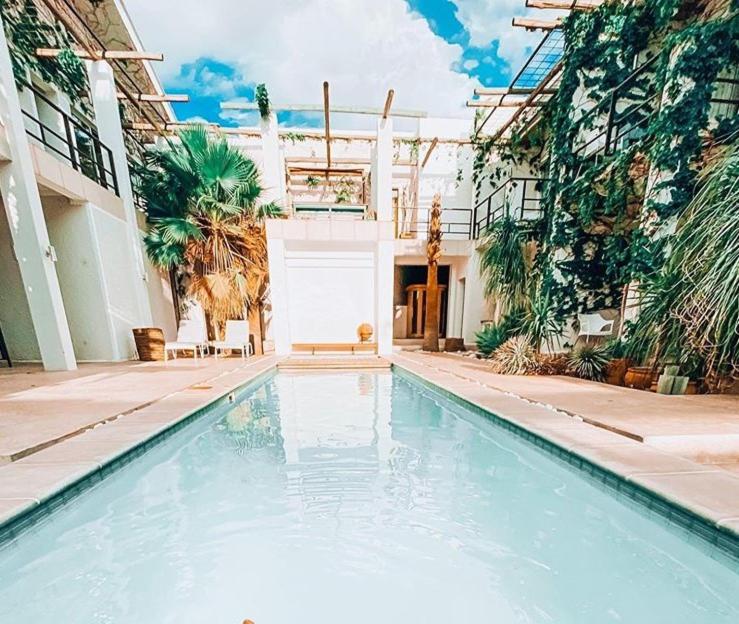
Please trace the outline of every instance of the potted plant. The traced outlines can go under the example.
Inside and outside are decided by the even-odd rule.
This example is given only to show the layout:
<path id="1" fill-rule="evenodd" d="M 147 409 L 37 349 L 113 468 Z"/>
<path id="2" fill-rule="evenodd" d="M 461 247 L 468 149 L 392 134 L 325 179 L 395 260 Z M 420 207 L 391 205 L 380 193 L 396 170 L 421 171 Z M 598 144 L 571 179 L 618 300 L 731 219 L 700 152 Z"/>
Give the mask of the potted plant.
<path id="1" fill-rule="evenodd" d="M 605 350 L 610 360 L 607 367 L 605 380 L 608 384 L 620 386 L 625 386 L 625 377 L 631 361 L 626 356 L 626 347 L 623 340 L 619 338 L 614 338 L 605 344 Z"/>

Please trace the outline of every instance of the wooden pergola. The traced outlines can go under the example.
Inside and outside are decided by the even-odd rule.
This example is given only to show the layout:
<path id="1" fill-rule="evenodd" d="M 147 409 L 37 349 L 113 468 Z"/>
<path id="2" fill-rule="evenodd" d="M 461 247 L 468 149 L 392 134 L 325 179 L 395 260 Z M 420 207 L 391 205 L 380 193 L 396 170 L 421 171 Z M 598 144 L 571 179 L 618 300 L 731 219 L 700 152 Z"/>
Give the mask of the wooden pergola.
<path id="1" fill-rule="evenodd" d="M 546 34 L 508 87 L 498 88 L 483 88 L 475 89 L 474 93 L 478 98 L 467 101 L 467 107 L 487 111 L 481 123 L 475 125 L 474 137 L 478 137 L 482 135 L 485 126 L 498 109 L 515 109 L 510 117 L 492 136 L 493 141 L 499 140 L 515 123 L 530 123 L 537 118 L 539 108 L 556 92 L 562 68 L 562 60 L 553 63 L 534 85 L 528 84 L 522 88 L 519 84 L 524 73 L 534 62 L 538 55 L 544 55 L 545 47 L 555 31 L 560 31 L 562 24 L 562 17 L 551 20 L 531 19 L 527 17 L 513 17 L 512 26 L 524 28 L 529 31 L 542 31 Z M 526 0 L 525 6 L 532 9 L 577 11 L 592 11 L 602 4 L 603 0 Z"/>

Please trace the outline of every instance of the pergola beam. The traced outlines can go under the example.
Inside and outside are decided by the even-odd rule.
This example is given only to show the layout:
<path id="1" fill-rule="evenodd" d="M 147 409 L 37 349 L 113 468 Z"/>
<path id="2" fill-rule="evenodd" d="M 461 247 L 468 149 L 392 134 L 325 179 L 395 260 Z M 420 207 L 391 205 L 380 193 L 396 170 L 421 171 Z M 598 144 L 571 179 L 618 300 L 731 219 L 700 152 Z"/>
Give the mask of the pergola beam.
<path id="1" fill-rule="evenodd" d="M 586 2 L 582 0 L 526 0 L 525 6 L 529 8 L 565 10 L 581 10 L 586 11 L 593 10 L 599 7 L 601 3 L 599 1 L 593 2 Z"/>
<path id="2" fill-rule="evenodd" d="M 561 27 L 562 23 L 561 17 L 553 21 L 543 20 L 539 20 L 522 17 L 514 17 L 512 20 L 512 26 L 525 28 L 528 31 L 538 31 L 536 30 L 549 31 Z"/>
<path id="3" fill-rule="evenodd" d="M 130 60 L 163 61 L 164 57 L 163 53 L 154 53 L 131 50 L 93 50 L 92 52 L 84 50 L 74 50 L 75 54 L 83 60 Z M 35 54 L 40 58 L 51 58 L 58 57 L 64 50 L 57 48 L 37 48 Z"/>
<path id="4" fill-rule="evenodd" d="M 330 114 L 329 91 L 329 83 L 326 81 L 323 82 L 323 95 L 324 113 L 325 131 L 326 153 L 327 173 L 331 166 L 331 147 L 330 124 Z"/>
<path id="5" fill-rule="evenodd" d="M 474 89 L 474 94 L 478 96 L 484 96 L 501 95 L 499 96 L 517 95 L 528 96 L 535 89 L 531 88 L 523 88 L 503 87 L 501 88 L 478 88 Z M 553 94 L 555 90 L 546 90 L 545 93 Z"/>
<path id="6" fill-rule="evenodd" d="M 394 90 L 390 89 L 387 94 L 383 112 L 382 115 L 382 119 L 385 120 L 387 119 L 391 109 L 392 103 L 394 96 Z"/>
<path id="7" fill-rule="evenodd" d="M 469 100 L 466 102 L 466 106 L 472 108 L 508 108 L 517 107 L 523 104 L 526 101 L 520 99 L 512 101 L 503 101 L 502 98 L 497 101 L 473 100 Z"/>
<path id="8" fill-rule="evenodd" d="M 434 137 L 425 155 L 421 165 L 421 170 L 425 167 L 432 153 L 438 144 L 438 137 Z"/>
<path id="9" fill-rule="evenodd" d="M 133 93 L 133 96 L 136 101 L 145 102 L 153 102 L 157 103 L 168 102 L 189 102 L 189 95 L 185 94 L 155 94 Z M 120 92 L 122 93 L 118 93 L 118 99 L 128 99 L 127 94 Z"/>
<path id="10" fill-rule="evenodd" d="M 385 112 L 385 108 L 334 105 L 330 107 L 330 112 L 334 113 L 357 114 L 363 115 L 384 116 Z M 271 104 L 270 107 L 272 111 L 291 112 L 322 112 L 325 108 L 321 105 L 279 105 Z M 257 103 L 247 102 L 227 101 L 220 104 L 222 110 L 234 110 L 251 111 L 258 110 Z M 394 117 L 417 118 L 425 118 L 429 115 L 424 111 L 419 111 L 399 109 L 388 109 L 388 115 Z"/>

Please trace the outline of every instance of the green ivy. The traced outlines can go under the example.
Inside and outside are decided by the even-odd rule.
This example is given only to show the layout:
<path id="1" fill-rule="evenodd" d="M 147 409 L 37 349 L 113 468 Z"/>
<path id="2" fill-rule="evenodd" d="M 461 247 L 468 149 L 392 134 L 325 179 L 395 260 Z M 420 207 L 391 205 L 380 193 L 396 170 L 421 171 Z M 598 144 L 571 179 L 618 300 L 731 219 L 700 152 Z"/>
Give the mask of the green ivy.
<path id="1" fill-rule="evenodd" d="M 72 49 L 73 42 L 66 30 L 60 24 L 44 21 L 33 0 L 3 0 L 0 4 L 0 9 L 10 50 L 14 74 L 20 87 L 26 83 L 28 70 L 38 73 L 42 80 L 57 87 L 74 102 L 82 102 L 84 108 L 89 108 L 88 98 L 89 90 L 87 74 L 83 63 Z M 36 54 L 37 48 L 51 48 L 62 49 L 58 57 L 46 58 L 39 58 Z"/>

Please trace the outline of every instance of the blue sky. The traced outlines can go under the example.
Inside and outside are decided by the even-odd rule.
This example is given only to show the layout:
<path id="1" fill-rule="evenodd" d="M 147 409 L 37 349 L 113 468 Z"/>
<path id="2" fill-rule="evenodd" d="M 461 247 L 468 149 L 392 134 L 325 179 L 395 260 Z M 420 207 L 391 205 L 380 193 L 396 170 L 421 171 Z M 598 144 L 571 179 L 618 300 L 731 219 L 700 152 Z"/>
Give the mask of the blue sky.
<path id="1" fill-rule="evenodd" d="M 524 0 L 283 0 L 267 4 L 252 0 L 156 0 L 127 0 L 127 5 L 146 48 L 165 52 L 166 62 L 157 68 L 167 92 L 190 94 L 191 102 L 174 106 L 179 119 L 200 118 L 225 125 L 255 125 L 257 114 L 224 115 L 219 102 L 235 99 L 252 100 L 255 84 L 266 82 L 273 103 L 319 103 L 322 79 L 331 81 L 332 103 L 380 106 L 388 87 L 396 90 L 396 107 L 427 110 L 431 115 L 471 117 L 471 111 L 463 106 L 476 86 L 506 86 L 532 46 L 542 37 L 510 29 L 510 17 L 526 13 Z M 292 125 L 322 125 L 321 115 L 280 115 L 280 122 Z M 338 118 L 337 127 L 356 122 Z M 156 26 L 169 21 L 167 30 Z"/>

